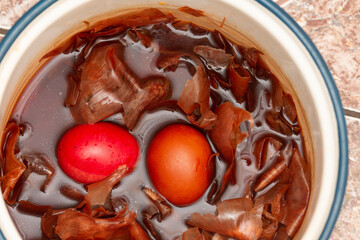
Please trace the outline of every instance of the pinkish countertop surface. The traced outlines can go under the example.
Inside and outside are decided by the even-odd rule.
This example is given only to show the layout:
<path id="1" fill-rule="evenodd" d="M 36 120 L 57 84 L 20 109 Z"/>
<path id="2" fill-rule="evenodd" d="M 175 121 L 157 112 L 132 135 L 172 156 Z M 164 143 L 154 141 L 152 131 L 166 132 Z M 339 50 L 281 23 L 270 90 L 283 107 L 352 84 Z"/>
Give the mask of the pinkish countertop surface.
<path id="1" fill-rule="evenodd" d="M 329 67 L 339 90 L 344 108 L 348 131 L 349 143 L 349 174 L 347 187 L 342 209 L 330 239 L 335 240 L 341 239 L 352 240 L 360 239 L 360 136 L 360 20 L 360 0 L 272 0 L 280 6 L 291 16 L 292 16 L 311 38 L 320 51 Z M 39 0 L 0 0 L 0 41 L 16 20 L 20 17 Z"/>

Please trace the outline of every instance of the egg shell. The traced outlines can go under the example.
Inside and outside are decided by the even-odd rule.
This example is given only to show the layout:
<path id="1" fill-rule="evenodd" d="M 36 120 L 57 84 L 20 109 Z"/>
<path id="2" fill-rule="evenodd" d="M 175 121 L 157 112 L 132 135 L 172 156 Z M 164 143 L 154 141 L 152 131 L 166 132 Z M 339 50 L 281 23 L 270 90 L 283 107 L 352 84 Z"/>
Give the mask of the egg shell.
<path id="1" fill-rule="evenodd" d="M 101 122 L 99 123 L 78 125 L 66 132 L 61 139 L 58 145 L 57 152 L 57 156 L 59 164 L 63 171 L 70 177 L 76 181 L 83 183 L 90 183 L 98 181 L 108 176 L 119 166 L 125 164 L 130 168 L 134 168 L 139 155 L 139 146 L 135 137 L 130 134 L 127 130 L 115 124 L 107 122 Z"/>
<path id="2" fill-rule="evenodd" d="M 204 193 L 210 184 L 212 179 L 214 163 L 211 157 L 212 154 L 210 146 L 204 135 L 199 131 L 187 125 L 181 124 L 175 124 L 166 127 L 159 132 L 152 140 L 148 149 L 147 158 L 147 166 L 150 178 L 157 191 L 164 196 L 167 200 L 175 205 L 184 206 L 192 203 L 199 199 Z"/>

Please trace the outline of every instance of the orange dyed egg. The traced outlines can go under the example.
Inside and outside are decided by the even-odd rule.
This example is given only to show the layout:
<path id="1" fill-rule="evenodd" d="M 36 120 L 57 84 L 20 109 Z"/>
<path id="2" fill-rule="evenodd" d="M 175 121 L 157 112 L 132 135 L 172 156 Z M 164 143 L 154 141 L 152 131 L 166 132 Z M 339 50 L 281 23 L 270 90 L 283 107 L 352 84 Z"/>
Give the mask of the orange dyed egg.
<path id="1" fill-rule="evenodd" d="M 206 138 L 197 130 L 189 126 L 182 124 L 175 124 L 166 127 L 159 132 L 154 138 L 150 144 L 147 155 L 147 166 L 150 177 L 157 191 L 161 194 L 170 202 L 176 205 L 182 206 L 190 204 L 199 199 L 204 193 L 210 184 L 212 179 L 214 164 L 211 158 L 211 148 Z"/>

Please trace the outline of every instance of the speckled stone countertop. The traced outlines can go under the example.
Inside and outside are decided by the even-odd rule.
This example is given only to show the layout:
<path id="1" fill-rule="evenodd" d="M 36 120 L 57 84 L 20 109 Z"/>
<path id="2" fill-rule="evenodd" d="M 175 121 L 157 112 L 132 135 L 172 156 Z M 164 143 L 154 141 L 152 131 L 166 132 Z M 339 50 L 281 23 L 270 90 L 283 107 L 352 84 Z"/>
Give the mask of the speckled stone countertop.
<path id="1" fill-rule="evenodd" d="M 347 187 L 342 209 L 330 239 L 335 240 L 341 239 L 352 240 L 360 239 L 360 137 L 360 23 L 360 0 L 273 0 L 280 6 L 291 16 L 292 16 L 311 38 L 322 54 L 332 73 L 340 93 L 345 113 L 348 131 L 349 145 L 349 174 Z M 39 0 L 0 0 L 0 41 L 16 20 L 20 17 Z"/>

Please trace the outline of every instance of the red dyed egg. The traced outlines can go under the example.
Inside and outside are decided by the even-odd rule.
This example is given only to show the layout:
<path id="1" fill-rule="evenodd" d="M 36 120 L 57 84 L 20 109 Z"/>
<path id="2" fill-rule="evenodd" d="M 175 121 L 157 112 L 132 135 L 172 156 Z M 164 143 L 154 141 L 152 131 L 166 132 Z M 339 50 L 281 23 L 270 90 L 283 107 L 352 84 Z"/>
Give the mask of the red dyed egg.
<path id="1" fill-rule="evenodd" d="M 86 124 L 76 126 L 65 133 L 58 144 L 57 153 L 59 164 L 63 171 L 70 177 L 76 181 L 84 183 L 89 183 L 98 181 L 108 176 L 119 166 L 125 164 L 130 168 L 134 167 L 137 161 L 139 153 L 139 147 L 136 139 L 125 129 L 117 125 L 106 122 L 101 122 L 94 124 Z"/>
<path id="2" fill-rule="evenodd" d="M 214 163 L 211 158 L 211 148 L 206 138 L 197 130 L 189 126 L 182 124 L 175 124 L 164 128 L 156 135 L 150 144 L 147 155 L 147 166 L 150 177 L 157 191 L 161 194 L 170 202 L 176 205 L 183 206 L 192 203 L 200 198 L 208 187 L 211 182 L 212 178 Z"/>

